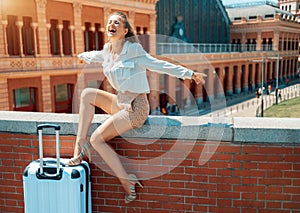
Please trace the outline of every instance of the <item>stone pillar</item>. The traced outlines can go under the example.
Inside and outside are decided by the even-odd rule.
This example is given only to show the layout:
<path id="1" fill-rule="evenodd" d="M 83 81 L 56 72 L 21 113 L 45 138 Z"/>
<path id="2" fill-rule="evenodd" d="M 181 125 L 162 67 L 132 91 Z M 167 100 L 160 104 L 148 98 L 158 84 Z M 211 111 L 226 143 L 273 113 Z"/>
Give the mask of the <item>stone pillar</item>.
<path id="1" fill-rule="evenodd" d="M 279 36 L 280 32 L 276 30 L 275 32 L 274 30 L 274 36 L 273 47 L 273 51 L 278 51 L 279 49 Z"/>
<path id="2" fill-rule="evenodd" d="M 213 72 L 215 71 L 211 68 L 209 68 L 206 73 L 207 75 L 205 82 L 205 87 L 207 94 L 208 97 L 210 102 L 214 100 L 214 85 L 213 87 L 214 81 L 214 77 Z"/>
<path id="3" fill-rule="evenodd" d="M 249 79 L 250 81 L 249 76 L 249 68 L 246 64 L 244 67 L 245 69 L 243 70 L 242 68 L 241 71 L 243 75 L 243 80 L 242 78 L 243 84 L 242 82 L 243 87 L 243 89 L 242 87 L 243 92 L 248 92 L 249 88 Z"/>
<path id="4" fill-rule="evenodd" d="M 175 78 L 170 76 L 165 76 L 168 78 L 167 93 L 167 95 L 172 99 L 169 99 L 169 104 L 174 105 L 172 104 L 177 104 L 175 103 L 179 101 L 177 100 L 176 99 L 176 80 Z M 183 93 L 182 94 L 183 96 Z"/>
<path id="5" fill-rule="evenodd" d="M 60 24 L 58 25 L 59 39 L 60 43 L 59 41 L 60 46 L 59 44 L 60 52 L 60 56 L 64 56 L 63 49 L 63 45 L 62 32 L 63 26 L 64 25 Z"/>
<path id="6" fill-rule="evenodd" d="M 246 42 L 247 44 L 246 38 L 246 34 L 244 31 L 242 34 L 242 39 L 241 43 L 242 47 L 242 52 L 246 50 Z"/>
<path id="7" fill-rule="evenodd" d="M 70 41 L 71 47 L 71 55 L 73 56 L 75 52 L 74 43 L 74 33 L 75 27 L 73 26 L 71 26 L 69 27 L 70 33 L 71 37 L 70 35 L 71 43 Z"/>
<path id="8" fill-rule="evenodd" d="M 250 74 L 249 85 L 249 89 L 252 91 L 256 90 L 255 89 L 255 66 L 252 64 L 249 64 L 247 66 L 248 71 Z M 250 71 L 249 67 L 250 69 L 250 65 L 251 65 L 251 69 L 252 68 Z"/>
<path id="9" fill-rule="evenodd" d="M 150 27 L 149 32 L 150 30 L 149 41 L 149 52 L 153 54 L 157 53 L 156 52 L 156 14 L 154 13 L 152 14 L 150 14 Z"/>
<path id="10" fill-rule="evenodd" d="M 48 75 L 44 75 L 40 78 L 42 78 L 42 94 L 43 112 L 52 112 L 52 102 L 51 87 L 50 76 Z"/>
<path id="11" fill-rule="evenodd" d="M 215 78 L 218 78 L 215 80 L 217 92 L 217 98 L 224 98 L 224 89 L 223 85 L 224 79 L 224 67 L 222 66 L 220 66 L 219 69 L 217 69 L 216 73 Z"/>
<path id="12" fill-rule="evenodd" d="M 109 7 L 104 7 L 104 14 L 103 12 L 104 16 L 104 25 L 105 27 L 104 28 L 106 29 L 106 25 L 108 21 L 109 16 L 111 13 L 111 8 Z M 107 41 L 108 39 L 107 35 L 108 34 L 104 33 L 104 41 Z"/>
<path id="13" fill-rule="evenodd" d="M 8 24 L 7 20 L 2 20 L 0 28 L 0 56 L 3 55 L 3 56 L 8 55 L 8 50 L 7 39 L 6 28 Z"/>
<path id="14" fill-rule="evenodd" d="M 47 55 L 50 56 L 51 54 L 51 53 L 50 38 L 49 33 L 51 26 L 51 24 L 46 24 L 46 28 L 48 33 L 47 35 L 49 39 L 49 40 L 46 45 L 47 51 Z"/>
<path id="15" fill-rule="evenodd" d="M 240 94 L 241 92 L 241 67 L 239 64 L 237 67 L 236 65 L 236 70 L 234 70 L 235 82 L 234 81 L 235 87 L 234 86 L 235 90 L 234 93 L 236 94 Z"/>
<path id="16" fill-rule="evenodd" d="M 151 90 L 149 96 L 150 107 L 151 113 L 156 111 L 155 110 L 159 107 L 159 74 L 154 72 L 149 72 L 149 78 L 148 76 L 149 83 Z"/>
<path id="17" fill-rule="evenodd" d="M 199 105 L 203 104 L 203 85 L 201 82 L 200 84 L 196 84 L 195 87 L 195 95 L 194 93 L 196 101 L 197 105 Z"/>
<path id="18" fill-rule="evenodd" d="M 40 56 L 48 56 L 50 55 L 49 46 L 50 41 L 49 40 L 49 31 L 47 27 L 46 7 L 47 1 L 47 0 L 34 0 L 36 1 L 37 15 L 38 26 L 37 31 L 38 29 L 39 41 L 38 39 L 39 45 L 39 52 Z"/>
<path id="19" fill-rule="evenodd" d="M 33 33 L 34 47 L 34 55 L 37 56 L 38 56 L 38 48 L 37 37 L 36 32 L 38 25 L 37 23 L 32 23 L 31 25 L 33 29 Z"/>
<path id="20" fill-rule="evenodd" d="M 226 73 L 226 95 L 230 95 L 229 96 L 233 94 L 233 67 L 231 66 L 229 67 L 228 68 L 228 69 Z"/>
<path id="21" fill-rule="evenodd" d="M 258 51 L 262 50 L 262 45 L 261 32 L 257 32 L 257 41 L 256 50 Z"/>
<path id="22" fill-rule="evenodd" d="M 19 40 L 20 48 L 19 46 L 20 50 L 20 56 L 23 57 L 24 57 L 24 52 L 23 43 L 23 39 L 22 30 L 23 22 L 19 21 L 17 23 L 19 34 Z"/>
<path id="23" fill-rule="evenodd" d="M 0 98 L 1 96 L 0 103 L 0 110 L 6 111 L 10 110 L 9 107 L 9 95 L 7 95 L 11 92 L 9 91 L 8 90 L 7 78 L 0 78 Z"/>
<path id="24" fill-rule="evenodd" d="M 74 35 L 75 39 L 74 44 L 74 54 L 78 54 L 84 51 L 84 39 L 82 29 L 82 17 L 81 19 L 82 13 L 82 3 L 80 2 L 75 2 L 73 3 L 74 19 Z"/>
<path id="25" fill-rule="evenodd" d="M 131 25 L 132 25 L 133 29 L 137 29 L 135 27 L 135 12 L 133 11 L 129 11 L 128 16 L 128 20 Z"/>

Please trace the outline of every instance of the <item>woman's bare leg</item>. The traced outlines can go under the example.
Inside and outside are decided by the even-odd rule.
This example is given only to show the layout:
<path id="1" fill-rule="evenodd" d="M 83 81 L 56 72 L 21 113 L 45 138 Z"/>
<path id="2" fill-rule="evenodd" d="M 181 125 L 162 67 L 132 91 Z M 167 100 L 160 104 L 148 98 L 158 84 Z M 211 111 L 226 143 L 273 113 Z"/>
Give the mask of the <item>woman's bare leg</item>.
<path id="1" fill-rule="evenodd" d="M 87 88 L 82 91 L 81 96 L 79 115 L 78 129 L 75 146 L 74 151 L 74 157 L 78 157 L 78 156 L 80 152 L 81 151 L 80 146 L 82 147 L 88 140 L 88 131 L 94 116 L 95 106 L 99 107 L 105 111 L 110 114 L 114 113 L 120 110 L 117 105 L 116 102 L 116 95 L 110 93 L 102 90 L 91 88 Z"/>
<path id="2" fill-rule="evenodd" d="M 122 115 L 122 111 L 113 115 L 108 119 L 100 126 L 95 130 L 90 139 L 90 143 L 91 143 L 94 149 L 101 157 L 105 162 L 108 167 L 113 171 L 121 183 L 125 190 L 128 195 L 130 194 L 130 187 L 129 189 L 130 184 L 127 172 L 125 170 L 117 154 L 106 142 L 115 137 L 133 128 L 129 120 L 124 118 Z"/>

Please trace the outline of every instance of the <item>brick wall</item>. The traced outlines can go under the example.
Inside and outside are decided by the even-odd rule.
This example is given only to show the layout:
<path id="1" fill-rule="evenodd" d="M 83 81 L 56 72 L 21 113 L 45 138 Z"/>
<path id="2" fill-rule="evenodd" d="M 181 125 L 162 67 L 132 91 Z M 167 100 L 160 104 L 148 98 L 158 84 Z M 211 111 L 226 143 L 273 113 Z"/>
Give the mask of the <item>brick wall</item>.
<path id="1" fill-rule="evenodd" d="M 116 212 L 161 213 L 174 212 L 178 213 L 199 212 L 245 212 L 249 213 L 300 212 L 300 146 L 294 145 L 248 144 L 234 144 L 230 142 L 222 142 L 210 160 L 205 165 L 199 166 L 199 157 L 206 142 L 197 141 L 188 155 L 178 166 L 171 171 L 161 176 L 142 181 L 145 188 L 137 188 L 138 199 L 129 205 L 125 205 L 123 200 L 124 196 L 123 190 L 116 178 L 101 170 L 91 163 L 92 183 L 93 212 Z M 23 198 L 22 177 L 23 171 L 27 164 L 38 157 L 38 141 L 36 135 L 24 134 L 0 133 L 0 212 L 23 212 L 24 203 Z M 161 155 L 172 147 L 176 140 L 161 139 L 153 143 L 148 139 L 134 139 L 137 141 L 150 144 L 143 146 L 130 143 L 122 138 L 116 138 L 109 143 L 122 155 L 137 159 L 149 159 Z M 70 157 L 73 150 L 74 136 L 61 136 L 61 151 L 62 157 Z M 49 135 L 44 137 L 45 155 L 53 156 L 55 152 L 54 136 Z"/>

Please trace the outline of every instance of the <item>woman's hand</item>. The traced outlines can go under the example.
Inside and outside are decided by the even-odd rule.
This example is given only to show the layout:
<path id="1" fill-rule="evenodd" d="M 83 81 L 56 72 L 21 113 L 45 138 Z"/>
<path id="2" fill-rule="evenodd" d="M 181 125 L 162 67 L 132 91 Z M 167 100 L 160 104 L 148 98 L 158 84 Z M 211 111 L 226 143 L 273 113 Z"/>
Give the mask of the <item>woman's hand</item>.
<path id="1" fill-rule="evenodd" d="M 207 75 L 203 73 L 193 72 L 192 78 L 196 83 L 197 84 L 201 83 L 204 84 L 205 82 L 204 77 L 207 77 Z"/>

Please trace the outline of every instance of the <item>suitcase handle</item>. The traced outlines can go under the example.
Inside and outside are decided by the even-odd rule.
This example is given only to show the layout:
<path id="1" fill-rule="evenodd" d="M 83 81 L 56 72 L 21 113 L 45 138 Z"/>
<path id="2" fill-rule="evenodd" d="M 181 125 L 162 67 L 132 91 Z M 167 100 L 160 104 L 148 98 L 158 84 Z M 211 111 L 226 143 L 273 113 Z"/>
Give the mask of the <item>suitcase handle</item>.
<path id="1" fill-rule="evenodd" d="M 51 124 L 41 124 L 37 126 L 37 130 L 43 130 L 45 128 L 54 128 L 56 130 L 60 130 L 60 126 L 59 125 Z"/>
<path id="2" fill-rule="evenodd" d="M 56 151 L 57 165 L 57 169 L 56 174 L 59 175 L 60 171 L 60 146 L 59 135 L 60 127 L 59 125 L 51 124 L 41 124 L 37 126 L 38 133 L 39 137 L 39 148 L 40 166 L 40 174 L 42 174 L 44 173 L 43 168 L 43 163 L 44 165 L 43 158 L 43 147 L 42 132 L 44 128 L 51 128 L 55 129 L 56 135 Z"/>

